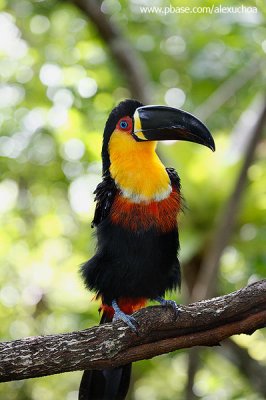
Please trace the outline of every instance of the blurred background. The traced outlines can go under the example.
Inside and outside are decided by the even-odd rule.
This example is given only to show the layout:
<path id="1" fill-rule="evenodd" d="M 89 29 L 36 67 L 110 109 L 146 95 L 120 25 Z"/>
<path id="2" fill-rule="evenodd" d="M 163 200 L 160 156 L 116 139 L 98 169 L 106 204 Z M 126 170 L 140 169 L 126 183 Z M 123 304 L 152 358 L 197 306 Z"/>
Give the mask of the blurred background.
<path id="1" fill-rule="evenodd" d="M 0 283 L 0 340 L 12 340 L 31 335 L 45 335 L 84 329 L 98 323 L 98 305 L 92 301 L 92 294 L 85 290 L 79 275 L 79 266 L 93 254 L 95 244 L 90 226 L 94 211 L 93 190 L 101 178 L 100 152 L 103 128 L 109 112 L 121 99 L 133 97 L 151 104 L 165 104 L 191 111 L 205 122 L 215 138 L 217 151 L 213 153 L 201 146 L 182 143 L 159 145 L 160 155 L 166 165 L 176 168 L 180 176 L 187 206 L 180 220 L 181 249 L 180 256 L 183 273 L 182 293 L 170 295 L 182 303 L 231 292 L 265 276 L 266 144 L 263 132 L 266 111 L 265 98 L 266 9 L 264 0 L 246 2 L 206 0 L 171 0 L 171 6 L 238 6 L 253 7 L 253 12 L 233 13 L 165 13 L 169 0 L 75 0 L 71 1 L 43 0 L 0 0 Z M 134 364 L 133 382 L 128 400 L 157 400 L 188 399 L 223 400 L 234 399 L 261 400 L 266 397 L 266 360 L 265 331 L 261 330 L 250 336 L 241 335 L 228 340 L 219 348 L 184 350 Z M 0 384 L 0 398 L 4 400 L 76 400 L 81 371 L 48 377 Z M 163 8 L 147 12 L 143 12 L 142 6 Z"/>

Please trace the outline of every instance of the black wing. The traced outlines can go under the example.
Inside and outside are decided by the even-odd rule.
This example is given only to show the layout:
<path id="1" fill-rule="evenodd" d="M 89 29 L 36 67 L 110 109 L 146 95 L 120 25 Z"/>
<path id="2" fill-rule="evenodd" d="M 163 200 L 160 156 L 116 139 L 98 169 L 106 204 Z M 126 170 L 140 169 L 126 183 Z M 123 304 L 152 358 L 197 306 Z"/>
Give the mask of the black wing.
<path id="1" fill-rule="evenodd" d="M 96 206 L 94 217 L 91 226 L 93 227 L 99 225 L 108 215 L 116 194 L 118 190 L 113 179 L 109 175 L 102 178 L 102 182 L 98 184 L 94 192 L 95 196 Z"/>
<path id="2" fill-rule="evenodd" d="M 176 188 L 179 193 L 181 188 L 181 187 L 179 175 L 178 174 L 174 168 L 166 168 L 166 170 L 170 179 L 172 186 Z"/>

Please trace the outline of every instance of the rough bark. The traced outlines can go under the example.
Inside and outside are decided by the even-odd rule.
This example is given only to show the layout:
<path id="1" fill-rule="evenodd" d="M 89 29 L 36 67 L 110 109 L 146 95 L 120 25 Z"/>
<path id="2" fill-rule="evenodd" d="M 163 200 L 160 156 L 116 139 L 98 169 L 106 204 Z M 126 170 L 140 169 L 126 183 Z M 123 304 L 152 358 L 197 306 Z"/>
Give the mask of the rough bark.
<path id="1" fill-rule="evenodd" d="M 76 370 L 99 369 L 118 366 L 134 361 L 151 358 L 158 355 L 179 349 L 192 347 L 197 345 L 206 346 L 218 345 L 223 340 L 235 334 L 245 333 L 250 334 L 266 325 L 266 280 L 262 280 L 230 294 L 223 296 L 180 307 L 180 314 L 177 320 L 173 320 L 173 310 L 159 306 L 148 307 L 135 314 L 136 319 L 140 325 L 138 336 L 132 332 L 121 322 L 106 324 L 82 331 L 56 335 L 32 337 L 0 344 L 0 382 L 44 376 Z"/>

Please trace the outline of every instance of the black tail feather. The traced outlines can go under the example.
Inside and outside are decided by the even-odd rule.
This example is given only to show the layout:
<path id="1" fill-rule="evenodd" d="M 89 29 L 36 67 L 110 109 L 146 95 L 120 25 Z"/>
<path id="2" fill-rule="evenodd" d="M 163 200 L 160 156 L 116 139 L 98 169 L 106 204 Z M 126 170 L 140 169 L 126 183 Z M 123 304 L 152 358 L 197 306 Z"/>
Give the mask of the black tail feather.
<path id="1" fill-rule="evenodd" d="M 78 400 L 124 400 L 127 394 L 130 382 L 131 370 L 131 364 L 127 364 L 127 365 L 116 368 L 100 370 L 85 370 L 83 374 L 79 390 L 79 395 Z M 110 322 L 108 318 L 105 313 L 103 313 L 100 324 Z"/>

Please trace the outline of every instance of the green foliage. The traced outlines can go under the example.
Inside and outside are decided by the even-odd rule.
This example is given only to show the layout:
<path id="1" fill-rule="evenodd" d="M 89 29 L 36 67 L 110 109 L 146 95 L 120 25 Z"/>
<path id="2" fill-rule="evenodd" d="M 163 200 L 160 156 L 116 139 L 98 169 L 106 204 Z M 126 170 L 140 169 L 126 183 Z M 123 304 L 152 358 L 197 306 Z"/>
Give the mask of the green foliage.
<path id="1" fill-rule="evenodd" d="M 71 2 L 15 0 L 0 0 L 0 172 L 0 237 L 0 332 L 2 340 L 82 329 L 98 323 L 97 306 L 92 300 L 92 294 L 85 291 L 78 273 L 79 265 L 91 256 L 94 246 L 90 225 L 94 210 L 92 192 L 99 181 L 101 172 L 100 155 L 103 126 L 110 110 L 119 100 L 130 96 L 126 76 L 122 74 L 94 26 Z M 252 60 L 260 63 L 266 52 L 265 6 L 263 1 L 250 1 L 248 6 L 257 7 L 258 13 L 236 14 L 180 14 L 140 13 L 140 5 L 168 7 L 168 1 L 104 0 L 103 10 L 120 29 L 146 63 L 152 79 L 153 103 L 174 105 L 196 113 L 214 92 Z M 185 143 L 160 146 L 161 155 L 167 165 L 175 167 L 180 174 L 188 207 L 180 221 L 182 251 L 181 259 L 184 263 L 207 246 L 216 226 L 217 219 L 232 189 L 241 164 L 231 134 L 240 116 L 250 105 L 256 95 L 265 89 L 265 72 L 261 66 L 251 79 L 244 79 L 239 90 L 209 116 L 207 123 L 216 140 L 217 152 L 212 155 L 207 149 Z M 261 142 L 256 155 L 256 159 L 248 172 L 248 183 L 241 206 L 234 235 L 222 258 L 220 280 L 220 293 L 229 292 L 265 276 L 265 214 L 266 202 L 265 143 Z M 135 364 L 135 388 L 130 397 L 136 400 L 165 400 L 184 397 L 187 356 L 184 351 Z M 196 377 L 195 392 L 202 399 L 261 399 L 260 395 L 253 392 L 251 385 L 231 363 L 209 350 L 204 353 L 201 368 Z M 80 372 L 22 382 L 14 382 L 0 385 L 0 397 L 6 400 L 76 399 Z M 257 361 L 266 364 L 263 332 L 246 339 L 237 339 Z M 195 0 L 174 0 L 172 6 L 195 6 Z M 219 0 L 207 0 L 197 5 L 204 6 L 220 5 Z M 240 6 L 239 0 L 224 1 L 223 5 Z"/>

